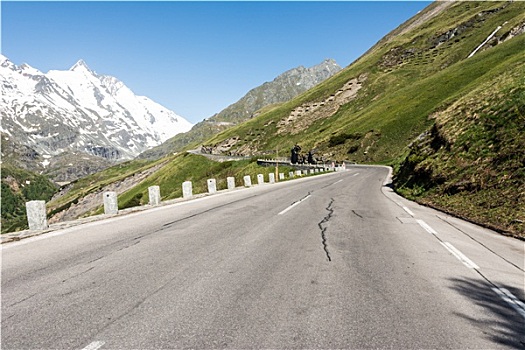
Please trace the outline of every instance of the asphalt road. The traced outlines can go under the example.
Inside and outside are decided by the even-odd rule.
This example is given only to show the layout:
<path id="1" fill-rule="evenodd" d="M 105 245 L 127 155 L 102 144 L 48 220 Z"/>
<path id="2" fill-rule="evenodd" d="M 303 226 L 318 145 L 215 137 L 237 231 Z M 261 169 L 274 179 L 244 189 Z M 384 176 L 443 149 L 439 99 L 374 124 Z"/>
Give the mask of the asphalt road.
<path id="1" fill-rule="evenodd" d="M 375 348 L 397 349 L 448 348 L 525 348 L 524 242 L 502 236 L 403 199 L 383 185 L 389 170 L 378 167 L 356 167 L 347 171 L 227 192 L 199 199 L 87 224 L 3 245 L 2 250 L 2 286 L 1 349 L 118 349 L 235 348 L 352 349 Z"/>

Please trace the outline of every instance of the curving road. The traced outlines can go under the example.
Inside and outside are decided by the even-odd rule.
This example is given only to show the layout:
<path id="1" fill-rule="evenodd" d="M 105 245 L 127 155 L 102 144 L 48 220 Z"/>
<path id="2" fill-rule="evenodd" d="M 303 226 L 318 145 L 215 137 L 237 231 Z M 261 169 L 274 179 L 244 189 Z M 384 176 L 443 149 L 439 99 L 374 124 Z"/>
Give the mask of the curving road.
<path id="1" fill-rule="evenodd" d="M 492 232 L 402 199 L 383 184 L 388 175 L 388 169 L 379 167 L 353 167 L 347 171 L 228 192 L 58 231 L 2 246 L 2 349 L 59 349 L 294 348 L 394 349 L 449 348 L 525 348 L 524 243 Z"/>

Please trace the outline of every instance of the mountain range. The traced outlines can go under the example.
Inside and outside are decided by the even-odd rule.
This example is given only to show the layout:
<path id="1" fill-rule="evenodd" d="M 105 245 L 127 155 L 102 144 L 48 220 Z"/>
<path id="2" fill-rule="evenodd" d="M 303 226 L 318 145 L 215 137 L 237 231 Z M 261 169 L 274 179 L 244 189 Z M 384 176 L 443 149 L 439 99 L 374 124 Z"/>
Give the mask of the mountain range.
<path id="1" fill-rule="evenodd" d="M 57 181 L 69 181 L 96 171 L 120 161 L 132 159 L 145 150 L 160 144 L 176 134 L 190 130 L 192 124 L 172 111 L 144 96 L 137 96 L 122 82 L 111 76 L 98 74 L 90 69 L 84 61 L 80 60 L 67 71 L 52 70 L 45 74 L 27 64 L 17 66 L 4 56 L 0 55 L 0 87 L 2 102 L 0 109 L 2 120 L 0 128 L 5 142 L 21 145 L 32 150 L 23 162 L 18 162 L 18 165 L 32 171 L 44 172 Z"/>
<path id="2" fill-rule="evenodd" d="M 325 59 L 324 61 L 311 67 L 300 66 L 289 70 L 281 74 L 272 80 L 252 89 L 236 102 L 230 105 L 218 113 L 198 123 L 188 132 L 178 134 L 161 145 L 144 152 L 138 158 L 156 159 L 169 154 L 180 151 L 189 146 L 197 146 L 218 133 L 255 117 L 262 112 L 263 108 L 288 101 L 322 82 L 337 73 L 342 69 L 333 59 Z"/>

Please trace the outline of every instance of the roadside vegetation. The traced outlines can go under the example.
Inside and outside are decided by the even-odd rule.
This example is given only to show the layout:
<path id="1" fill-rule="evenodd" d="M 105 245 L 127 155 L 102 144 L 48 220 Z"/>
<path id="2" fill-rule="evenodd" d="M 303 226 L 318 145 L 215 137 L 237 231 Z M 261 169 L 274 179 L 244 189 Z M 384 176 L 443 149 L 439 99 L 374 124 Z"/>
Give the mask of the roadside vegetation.
<path id="1" fill-rule="evenodd" d="M 435 123 L 411 148 L 410 152 L 399 168 L 395 178 L 396 190 L 403 195 L 424 204 L 429 205 L 503 232 L 525 238 L 525 62 L 520 62 L 513 65 L 507 65 L 507 70 L 476 88 L 446 109 L 435 114 Z"/>
<path id="2" fill-rule="evenodd" d="M 119 208 L 120 209 L 147 204 L 149 200 L 148 191 L 148 187 L 157 185 L 160 187 L 161 197 L 163 201 L 182 197 L 182 183 L 186 181 L 192 181 L 193 194 L 205 193 L 208 191 L 207 184 L 207 180 L 212 178 L 216 179 L 217 190 L 227 189 L 227 177 L 234 177 L 236 181 L 236 186 L 244 186 L 243 177 L 247 175 L 251 177 L 253 184 L 256 184 L 256 178 L 257 174 L 264 174 L 266 182 L 268 179 L 268 173 L 275 173 L 275 167 L 267 167 L 259 166 L 256 159 L 222 162 L 216 162 L 201 156 L 188 153 L 184 153 L 173 157 L 162 168 L 133 188 L 123 193 L 118 196 Z M 279 167 L 279 172 L 283 172 L 287 175 L 293 169 L 289 167 Z M 103 212 L 101 207 L 89 214 L 98 214 Z"/>
<path id="3" fill-rule="evenodd" d="M 28 228 L 25 206 L 25 202 L 33 200 L 41 200 L 48 201 L 57 191 L 58 187 L 45 176 L 35 174 L 8 164 L 3 163 L 1 170 L 1 233 L 12 232 L 18 230 Z"/>

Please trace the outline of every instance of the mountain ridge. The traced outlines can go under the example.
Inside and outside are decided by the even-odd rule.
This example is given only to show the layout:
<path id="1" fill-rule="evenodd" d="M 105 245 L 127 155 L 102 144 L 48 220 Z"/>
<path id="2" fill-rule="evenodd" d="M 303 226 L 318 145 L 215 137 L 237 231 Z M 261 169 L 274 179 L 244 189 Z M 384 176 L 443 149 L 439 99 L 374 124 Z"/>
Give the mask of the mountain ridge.
<path id="1" fill-rule="evenodd" d="M 197 146 L 213 135 L 252 118 L 256 117 L 262 108 L 287 101 L 321 82 L 340 71 L 341 67 L 332 59 L 325 59 L 319 64 L 309 67 L 300 66 L 288 70 L 275 77 L 272 81 L 266 82 L 250 90 L 241 98 L 218 113 L 198 123 L 189 131 L 175 136 L 164 144 L 144 152 L 138 158 L 155 159 L 175 152 L 179 152 L 189 145 Z"/>

